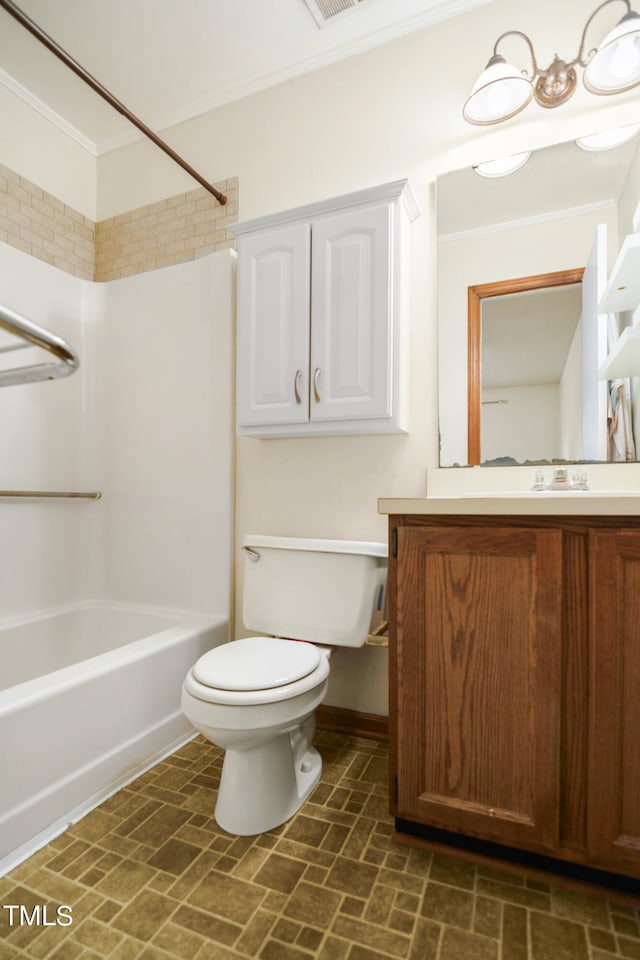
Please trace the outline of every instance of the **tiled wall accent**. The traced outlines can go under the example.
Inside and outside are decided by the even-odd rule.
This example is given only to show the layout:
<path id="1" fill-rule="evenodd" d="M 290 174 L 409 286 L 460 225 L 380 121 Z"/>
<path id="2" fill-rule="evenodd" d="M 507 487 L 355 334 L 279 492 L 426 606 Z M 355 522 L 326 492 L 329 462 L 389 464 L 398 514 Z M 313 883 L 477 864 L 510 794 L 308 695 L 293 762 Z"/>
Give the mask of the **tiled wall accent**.
<path id="1" fill-rule="evenodd" d="M 97 223 L 96 234 L 96 281 L 108 281 L 196 258 L 203 254 L 235 246 L 235 239 L 226 231 L 226 225 L 237 222 L 238 179 L 234 178 L 214 184 L 216 188 L 228 197 L 227 205 L 221 205 L 202 187 Z"/>
<path id="2" fill-rule="evenodd" d="M 36 185 L 0 164 L 0 240 L 76 276 L 90 280 L 107 281 L 193 259 L 206 253 L 235 246 L 235 240 L 226 229 L 227 225 L 236 222 L 238 205 L 238 179 L 233 178 L 215 183 L 216 188 L 227 196 L 228 202 L 223 206 L 201 187 L 100 222 L 96 224 Z"/>
<path id="3" fill-rule="evenodd" d="M 86 279 L 93 279 L 95 259 L 95 224 L 90 220 L 53 196 L 0 163 L 0 240 L 76 276 Z"/>

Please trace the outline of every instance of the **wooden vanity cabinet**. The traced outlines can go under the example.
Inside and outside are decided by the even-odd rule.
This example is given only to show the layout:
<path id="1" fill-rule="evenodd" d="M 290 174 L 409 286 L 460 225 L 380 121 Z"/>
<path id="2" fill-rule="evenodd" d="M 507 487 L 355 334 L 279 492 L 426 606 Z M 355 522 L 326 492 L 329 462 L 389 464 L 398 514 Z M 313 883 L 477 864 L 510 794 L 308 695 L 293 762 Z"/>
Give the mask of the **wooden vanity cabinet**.
<path id="1" fill-rule="evenodd" d="M 390 516 L 390 683 L 391 807 L 400 833 L 455 835 L 626 875 L 640 878 L 640 518 L 534 516 Z"/>
<path id="2" fill-rule="evenodd" d="M 590 634 L 590 776 L 588 780 L 587 853 L 599 862 L 625 873 L 640 877 L 640 526 L 624 526 L 617 530 L 591 530 L 590 594 L 592 599 L 592 614 Z"/>

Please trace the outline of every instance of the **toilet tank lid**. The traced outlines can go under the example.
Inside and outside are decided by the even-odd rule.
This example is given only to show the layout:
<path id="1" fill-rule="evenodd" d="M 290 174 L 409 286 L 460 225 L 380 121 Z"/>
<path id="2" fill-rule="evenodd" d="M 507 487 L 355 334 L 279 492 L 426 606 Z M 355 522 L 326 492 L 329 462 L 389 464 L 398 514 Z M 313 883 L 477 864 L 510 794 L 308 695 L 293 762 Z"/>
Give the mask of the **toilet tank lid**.
<path id="1" fill-rule="evenodd" d="M 331 539 L 315 539 L 247 534 L 243 540 L 242 547 L 256 548 L 287 549 L 291 550 L 360 555 L 372 556 L 384 558 L 388 557 L 388 546 L 387 542 L 358 541 Z"/>

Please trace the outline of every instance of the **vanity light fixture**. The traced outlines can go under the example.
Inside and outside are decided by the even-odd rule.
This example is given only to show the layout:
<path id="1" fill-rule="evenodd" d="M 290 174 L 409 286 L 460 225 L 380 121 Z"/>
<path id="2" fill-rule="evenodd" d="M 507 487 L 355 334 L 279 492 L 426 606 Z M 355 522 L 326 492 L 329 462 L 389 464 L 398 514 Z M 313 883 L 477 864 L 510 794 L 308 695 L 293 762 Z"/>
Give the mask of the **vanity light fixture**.
<path id="1" fill-rule="evenodd" d="M 478 174 L 484 177 L 491 178 L 495 178 L 505 176 L 510 174 L 521 168 L 527 161 L 532 153 L 526 152 L 484 162 L 473 166 L 473 170 Z"/>
<path id="2" fill-rule="evenodd" d="M 640 124 L 636 124 L 623 127 L 614 128 L 576 139 L 576 144 L 582 149 L 588 151 L 597 152 L 603 150 L 613 149 L 626 143 L 633 139 L 640 129 Z"/>
<path id="3" fill-rule="evenodd" d="M 584 27 L 577 56 L 568 63 L 556 55 L 548 68 L 542 70 L 537 63 L 532 43 L 525 33 L 515 30 L 505 32 L 496 41 L 492 55 L 485 69 L 476 82 L 463 109 L 463 116 L 470 123 L 478 125 L 491 125 L 509 119 L 524 109 L 533 97 L 542 107 L 551 108 L 561 105 L 571 97 L 577 85 L 576 65 L 584 68 L 583 82 L 589 92 L 600 95 L 608 95 L 626 91 L 640 83 L 640 15 L 632 10 L 629 0 L 605 0 L 592 13 Z M 617 25 L 606 35 L 597 48 L 585 53 L 586 33 L 596 14 L 612 2 L 623 2 L 628 10 Z M 499 44 L 507 36 L 520 36 L 528 46 L 532 64 L 532 76 L 506 61 L 498 51 Z"/>

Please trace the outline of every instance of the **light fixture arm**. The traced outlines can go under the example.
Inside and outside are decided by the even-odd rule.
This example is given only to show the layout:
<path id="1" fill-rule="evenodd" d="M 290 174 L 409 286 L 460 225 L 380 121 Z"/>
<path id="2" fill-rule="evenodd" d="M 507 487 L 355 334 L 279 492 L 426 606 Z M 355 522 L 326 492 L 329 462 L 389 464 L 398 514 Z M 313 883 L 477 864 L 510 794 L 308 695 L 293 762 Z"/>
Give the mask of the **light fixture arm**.
<path id="1" fill-rule="evenodd" d="M 586 61 L 584 57 L 585 44 L 588 29 L 597 14 L 605 7 L 614 2 L 623 2 L 626 7 L 626 16 L 632 13 L 630 0 L 604 0 L 590 15 L 584 27 L 577 55 L 574 59 L 566 64 L 566 68 L 569 69 L 578 65 L 585 68 L 589 58 L 596 51 L 591 49 Z M 498 46 L 503 39 L 512 35 L 521 37 L 526 43 L 529 49 L 532 63 L 533 71 L 532 79 L 538 76 L 546 76 L 550 71 L 541 69 L 537 63 L 532 42 L 524 32 L 517 30 L 509 30 L 499 36 L 494 45 L 492 58 L 498 56 Z"/>
<path id="2" fill-rule="evenodd" d="M 501 36 L 499 36 L 494 45 L 492 61 L 494 57 L 499 57 L 498 50 L 498 46 L 503 39 L 509 36 L 520 36 L 526 43 L 530 52 L 533 70 L 532 79 L 541 73 L 536 60 L 533 46 L 531 40 L 524 32 L 517 30 L 505 31 Z"/>
<path id="3" fill-rule="evenodd" d="M 530 80 L 535 99 L 543 107 L 554 107 L 566 101 L 574 92 L 577 80 L 576 73 L 574 68 L 576 61 L 568 64 L 556 54 L 551 64 L 545 69 L 541 69 L 537 63 L 532 42 L 524 32 L 516 30 L 504 32 L 494 44 L 494 54 L 489 64 L 498 62 L 504 59 L 497 52 L 498 44 L 506 37 L 512 35 L 521 37 L 526 43 L 529 49 L 532 63 L 533 73 L 529 79 L 527 71 L 522 71 L 523 76 Z"/>
<path id="4" fill-rule="evenodd" d="M 589 59 L 594 52 L 596 48 L 591 50 L 586 60 L 584 58 L 584 51 L 587 32 L 590 25 L 598 13 L 606 6 L 613 2 L 623 2 L 626 7 L 626 16 L 632 12 L 630 0 L 604 0 L 592 13 L 588 19 L 584 27 L 578 52 L 576 58 L 567 66 L 574 66 L 577 64 L 582 67 L 586 66 Z"/>
<path id="5" fill-rule="evenodd" d="M 596 15 L 614 0 L 603 0 L 589 16 L 583 28 L 576 57 L 568 63 L 556 53 L 549 65 L 543 69 L 538 65 L 532 42 L 527 34 L 519 30 L 510 30 L 501 34 L 495 42 L 491 59 L 476 82 L 463 108 L 463 115 L 468 122 L 480 125 L 494 124 L 511 118 L 525 108 L 532 98 L 542 107 L 555 108 L 568 101 L 575 92 L 578 80 L 576 66 L 584 69 L 583 83 L 588 92 L 600 95 L 622 93 L 640 84 L 640 14 L 633 11 L 630 0 L 616 0 L 625 4 L 626 11 L 615 27 L 608 32 L 596 48 L 587 51 L 587 34 Z M 498 51 L 501 43 L 510 35 L 523 39 L 529 50 L 532 74 L 508 62 Z"/>

